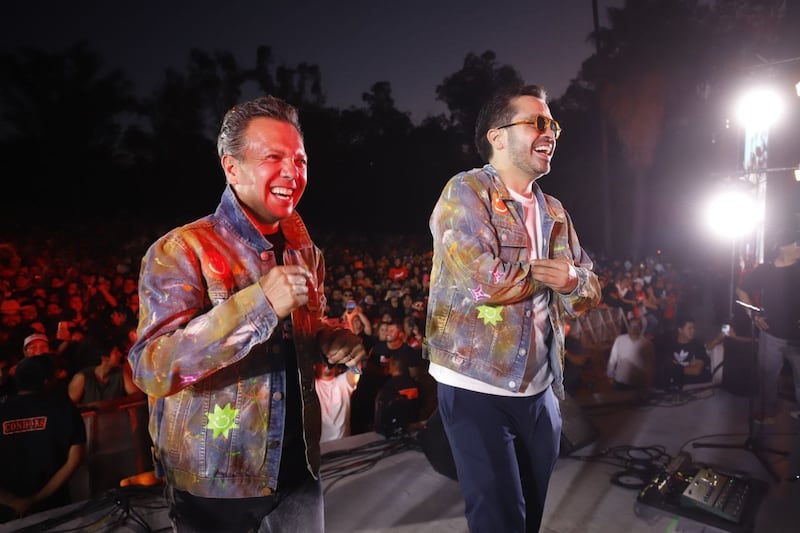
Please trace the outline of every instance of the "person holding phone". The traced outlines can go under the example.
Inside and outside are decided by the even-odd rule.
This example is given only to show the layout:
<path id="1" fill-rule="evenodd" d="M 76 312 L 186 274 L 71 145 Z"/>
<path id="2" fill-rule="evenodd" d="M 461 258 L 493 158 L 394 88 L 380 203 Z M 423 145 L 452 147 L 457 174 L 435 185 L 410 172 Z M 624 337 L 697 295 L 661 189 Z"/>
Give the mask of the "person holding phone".
<path id="1" fill-rule="evenodd" d="M 363 331 L 365 335 L 370 336 L 372 335 L 372 325 L 369 320 L 355 300 L 349 299 L 345 305 L 345 311 L 342 316 L 342 321 L 347 329 L 358 335 Z"/>

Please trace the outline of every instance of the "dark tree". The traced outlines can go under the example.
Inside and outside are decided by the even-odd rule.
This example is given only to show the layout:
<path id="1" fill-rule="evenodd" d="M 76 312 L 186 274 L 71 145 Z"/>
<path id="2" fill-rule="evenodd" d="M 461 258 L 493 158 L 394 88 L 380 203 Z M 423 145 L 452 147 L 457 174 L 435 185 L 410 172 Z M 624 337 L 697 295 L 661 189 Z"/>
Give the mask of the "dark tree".
<path id="1" fill-rule="evenodd" d="M 126 126 L 135 115 L 136 103 L 132 95 L 132 84 L 120 70 L 106 71 L 99 57 L 80 42 L 61 54 L 47 53 L 37 49 L 25 48 L 9 53 L 0 54 L 0 69 L 4 74 L 4 83 L 0 85 L 0 156 L 8 173 L 0 203 L 3 217 L 13 222 L 19 212 L 30 212 L 31 203 L 36 205 L 35 216 L 36 220 L 56 220 L 91 212 L 102 216 L 111 213 L 115 206 L 101 191 L 115 185 L 115 177 L 127 164 L 120 145 Z"/>
<path id="2" fill-rule="evenodd" d="M 496 54 L 488 49 L 479 56 L 472 53 L 467 54 L 462 69 L 446 77 L 436 89 L 437 99 L 445 103 L 450 113 L 450 118 L 453 129 L 452 133 L 458 136 L 465 153 L 479 161 L 473 141 L 473 134 L 479 110 L 493 92 L 506 86 L 522 83 L 522 78 L 512 65 L 496 65 Z"/>

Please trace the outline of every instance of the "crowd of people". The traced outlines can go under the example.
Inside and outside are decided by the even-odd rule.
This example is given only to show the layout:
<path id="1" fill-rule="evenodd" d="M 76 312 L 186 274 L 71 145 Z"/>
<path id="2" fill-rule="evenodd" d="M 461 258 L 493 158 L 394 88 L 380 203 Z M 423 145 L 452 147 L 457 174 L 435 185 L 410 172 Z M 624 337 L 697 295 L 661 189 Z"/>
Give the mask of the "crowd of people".
<path id="1" fill-rule="evenodd" d="M 4 242 L 0 247 L 0 395 L 12 395 L 16 389 L 14 375 L 17 365 L 26 357 L 47 355 L 55 361 L 56 374 L 53 386 L 63 390 L 81 410 L 101 400 L 140 393 L 130 380 L 130 368 L 125 357 L 135 339 L 138 316 L 137 282 L 141 260 L 149 235 L 132 236 L 128 239 L 104 242 L 100 231 L 88 239 L 58 238 L 58 246 L 39 236 Z M 326 318 L 333 324 L 350 329 L 360 336 L 370 356 L 362 364 L 364 372 L 360 376 L 336 366 L 321 365 L 320 373 L 341 374 L 355 383 L 339 401 L 349 399 L 347 425 L 331 429 L 332 438 L 378 430 L 389 435 L 409 429 L 397 425 L 424 422 L 436 406 L 436 391 L 421 355 L 432 253 L 426 238 L 412 236 L 348 237 L 323 235 L 319 242 L 325 253 L 328 274 Z M 596 268 L 605 287 L 612 279 L 644 278 L 648 287 L 670 288 L 674 299 L 661 299 L 654 314 L 659 320 L 659 330 L 669 330 L 671 307 L 683 302 L 678 271 L 652 257 L 638 267 L 623 261 L 598 261 Z M 375 406 L 383 388 L 377 423 Z M 321 396 L 324 411 L 332 407 Z M 392 417 L 387 407 L 402 412 Z M 611 298 L 602 305 L 618 305 Z M 391 402 L 396 396 L 409 401 Z M 342 416 L 335 425 L 344 424 Z"/>
<path id="2" fill-rule="evenodd" d="M 91 240 L 60 238 L 57 247 L 38 237 L 7 241 L 0 246 L 0 396 L 15 393 L 14 369 L 24 357 L 48 354 L 55 363 L 54 385 L 65 392 L 81 409 L 96 401 L 137 393 L 130 379 L 130 368 L 125 357 L 135 339 L 138 316 L 137 270 L 150 235 L 142 234 L 122 240 L 104 242 L 98 233 Z M 361 376 L 320 361 L 318 375 L 339 376 L 348 384 L 334 402 L 329 394 L 320 394 L 324 422 L 326 410 L 341 408 L 338 415 L 331 415 L 323 432 L 324 439 L 378 430 L 388 435 L 421 426 L 436 406 L 436 388 L 421 357 L 432 255 L 428 238 L 408 235 L 360 236 L 323 235 L 319 241 L 327 260 L 325 316 L 331 324 L 349 329 L 361 337 L 368 354 Z M 630 324 L 642 324 L 644 340 L 655 341 L 658 335 L 678 331 L 675 316 L 694 302 L 687 300 L 686 288 L 692 280 L 657 255 L 638 264 L 598 257 L 595 267 L 604 291 L 602 306 L 623 308 Z M 657 305 L 644 311 L 631 289 L 618 298 L 619 288 L 643 284 Z M 389 390 L 406 401 L 392 403 L 392 409 L 413 409 L 387 419 Z M 645 384 L 640 376 L 632 380 L 619 368 L 614 376 L 617 382 L 636 386 Z M 413 377 L 414 399 L 399 394 L 412 388 L 396 382 Z M 376 427 L 376 402 L 385 385 L 385 389 Z M 583 388 L 566 386 L 569 393 L 580 394 Z M 397 426 L 398 420 L 412 424 L 404 429 Z M 569 342 L 575 353 L 582 349 Z M 637 307 L 643 320 L 636 320 Z M 569 362 L 564 377 L 569 379 Z"/>
<path id="3" fill-rule="evenodd" d="M 94 234 L 91 240 L 60 238 L 57 246 L 38 236 L 4 242 L 0 248 L 0 395 L 12 395 L 16 390 L 14 370 L 23 358 L 46 354 L 55 362 L 54 386 L 65 392 L 79 408 L 90 407 L 93 402 L 129 394 L 141 394 L 130 381 L 130 367 L 124 356 L 135 340 L 138 315 L 138 268 L 150 235 L 141 234 L 125 240 L 103 241 L 102 234 Z M 432 256 L 427 238 L 407 235 L 359 236 L 323 235 L 320 242 L 327 260 L 325 316 L 331 324 L 348 328 L 360 336 L 370 357 L 362 362 L 363 372 L 360 376 L 320 362 L 319 374 L 340 375 L 353 383 L 337 401 L 351 400 L 345 411 L 330 419 L 334 427 L 323 429 L 323 435 L 334 438 L 378 429 L 388 434 L 399 431 L 397 420 L 413 423 L 412 430 L 425 420 L 436 406 L 436 391 L 421 355 Z M 656 307 L 641 314 L 653 318 L 651 333 L 676 331 L 674 317 L 680 308 L 692 303 L 685 300 L 686 274 L 656 256 L 636 265 L 625 261 L 598 259 L 595 266 L 604 292 L 603 306 L 621 306 L 633 321 L 637 307 L 633 293 L 617 299 L 618 285 L 638 285 L 641 280 L 655 297 Z M 405 410 L 410 404 L 414 414 L 405 413 L 387 422 L 385 410 L 379 412 L 380 422 L 375 426 L 375 406 L 381 389 L 403 391 L 413 387 L 397 386 L 395 382 L 413 376 L 418 391 L 412 401 L 400 402 Z M 323 413 L 334 405 L 321 396 Z M 580 394 L 579 387 L 567 391 Z M 381 407 L 391 403 L 384 398 Z M 389 361 L 400 361 L 392 367 Z"/>

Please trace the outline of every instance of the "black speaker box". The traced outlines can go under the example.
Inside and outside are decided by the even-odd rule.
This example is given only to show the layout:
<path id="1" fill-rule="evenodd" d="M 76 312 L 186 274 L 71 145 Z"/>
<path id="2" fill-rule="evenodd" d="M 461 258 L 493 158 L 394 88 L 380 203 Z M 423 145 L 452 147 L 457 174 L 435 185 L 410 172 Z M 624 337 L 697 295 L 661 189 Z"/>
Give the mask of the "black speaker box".
<path id="1" fill-rule="evenodd" d="M 562 417 L 562 428 L 560 444 L 560 456 L 564 457 L 570 454 L 594 441 L 597 437 L 597 431 L 581 408 L 570 396 L 566 396 L 565 399 L 560 401 L 560 405 Z"/>
<path id="2" fill-rule="evenodd" d="M 419 443 L 427 459 L 435 471 L 453 480 L 457 480 L 456 468 L 454 462 L 448 439 L 443 427 L 442 421 L 437 407 L 428 419 L 425 428 L 418 432 L 417 437 Z"/>
<path id="3" fill-rule="evenodd" d="M 730 339 L 725 339 L 723 344 L 724 348 L 724 360 L 722 368 L 722 388 L 732 394 L 742 396 L 748 396 L 755 393 L 756 379 L 756 373 L 753 367 L 753 352 L 754 348 L 750 342 L 741 342 Z"/>

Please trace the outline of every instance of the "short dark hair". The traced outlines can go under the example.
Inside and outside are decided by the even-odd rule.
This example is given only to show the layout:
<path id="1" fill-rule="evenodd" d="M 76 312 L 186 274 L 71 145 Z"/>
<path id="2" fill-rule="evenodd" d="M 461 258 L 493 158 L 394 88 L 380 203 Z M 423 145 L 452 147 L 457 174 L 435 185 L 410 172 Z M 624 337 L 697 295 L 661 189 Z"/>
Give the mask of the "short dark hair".
<path id="1" fill-rule="evenodd" d="M 18 364 L 15 373 L 15 378 L 18 390 L 23 391 L 32 391 L 39 392 L 43 391 L 47 388 L 47 384 L 55 377 L 56 367 L 55 361 L 53 357 L 48 355 L 40 355 L 23 358 Z"/>
<path id="2" fill-rule="evenodd" d="M 389 325 L 395 326 L 399 328 L 402 332 L 404 321 L 404 320 L 399 318 L 395 316 L 391 316 L 393 317 L 386 323 Z"/>
<path id="3" fill-rule="evenodd" d="M 297 109 L 278 97 L 267 95 L 235 105 L 224 116 L 217 142 L 218 154 L 220 158 L 224 155 L 231 155 L 239 159 L 243 156 L 245 141 L 245 130 L 254 118 L 265 117 L 289 123 L 295 127 L 302 138 L 302 134 Z"/>
<path id="4" fill-rule="evenodd" d="M 544 88 L 538 85 L 516 85 L 505 87 L 495 92 L 483 106 L 478 115 L 474 135 L 474 140 L 476 148 L 483 160 L 488 162 L 493 153 L 493 148 L 486 137 L 486 133 L 493 128 L 508 123 L 516 112 L 510 101 L 521 96 L 532 96 L 547 101 L 547 94 Z"/>
<path id="5" fill-rule="evenodd" d="M 121 349 L 118 343 L 118 339 L 110 335 L 101 335 L 87 339 L 86 348 L 87 361 L 94 365 L 102 363 L 102 357 L 109 357 L 115 346 Z"/>
<path id="6" fill-rule="evenodd" d="M 776 249 L 800 241 L 800 230 L 789 227 L 785 227 L 776 231 L 773 240 Z"/>

